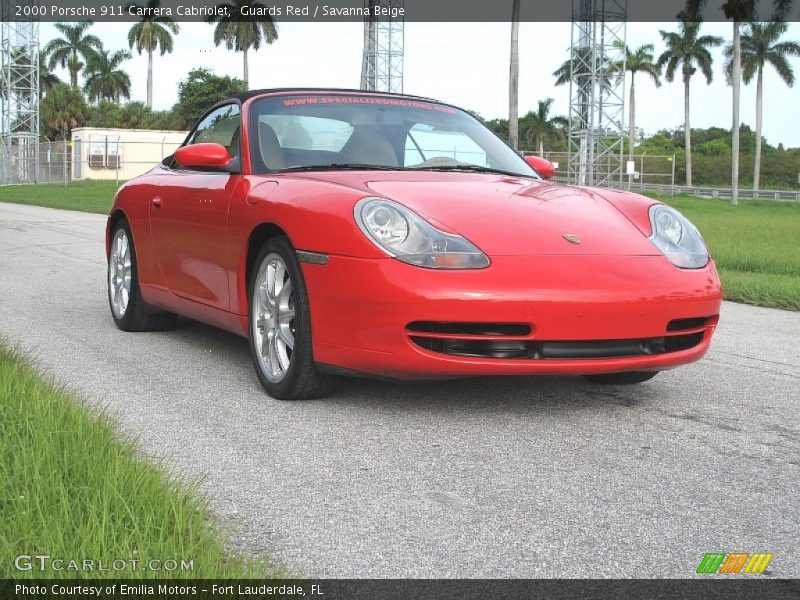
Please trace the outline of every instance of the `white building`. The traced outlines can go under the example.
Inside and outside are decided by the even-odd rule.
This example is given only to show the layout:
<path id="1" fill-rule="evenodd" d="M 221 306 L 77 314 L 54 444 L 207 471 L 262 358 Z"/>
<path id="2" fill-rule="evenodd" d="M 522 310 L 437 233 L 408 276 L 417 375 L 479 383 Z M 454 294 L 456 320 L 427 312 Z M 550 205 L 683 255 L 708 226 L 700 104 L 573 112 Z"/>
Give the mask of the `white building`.
<path id="1" fill-rule="evenodd" d="M 188 133 L 183 131 L 102 128 L 83 127 L 72 129 L 72 180 L 93 179 L 128 180 L 149 170 L 167 156 L 171 154 L 182 144 Z"/>

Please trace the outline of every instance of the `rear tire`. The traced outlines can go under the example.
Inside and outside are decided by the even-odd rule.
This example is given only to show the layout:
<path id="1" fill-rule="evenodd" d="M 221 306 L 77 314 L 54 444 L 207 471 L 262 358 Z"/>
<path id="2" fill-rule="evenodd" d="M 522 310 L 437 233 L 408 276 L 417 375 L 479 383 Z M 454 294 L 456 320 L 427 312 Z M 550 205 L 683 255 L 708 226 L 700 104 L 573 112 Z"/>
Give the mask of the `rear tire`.
<path id="1" fill-rule="evenodd" d="M 337 377 L 318 371 L 313 361 L 311 323 L 307 292 L 300 264 L 287 237 L 282 236 L 270 239 L 259 252 L 253 266 L 248 292 L 249 304 L 249 334 L 251 354 L 257 375 L 264 389 L 271 397 L 282 400 L 302 400 L 325 397 L 334 391 L 339 381 Z"/>
<path id="2" fill-rule="evenodd" d="M 630 372 L 623 372 L 606 374 L 584 375 L 584 378 L 593 383 L 609 385 L 626 385 L 643 383 L 655 377 L 659 371 L 632 371 Z"/>
<path id="3" fill-rule="evenodd" d="M 135 247 L 129 224 L 124 218 L 115 225 L 111 239 L 111 248 L 108 259 L 107 279 L 109 303 L 113 319 L 118 328 L 127 332 L 143 332 L 168 330 L 174 327 L 177 318 L 175 314 L 156 310 L 147 306 L 142 299 L 139 286 Z"/>

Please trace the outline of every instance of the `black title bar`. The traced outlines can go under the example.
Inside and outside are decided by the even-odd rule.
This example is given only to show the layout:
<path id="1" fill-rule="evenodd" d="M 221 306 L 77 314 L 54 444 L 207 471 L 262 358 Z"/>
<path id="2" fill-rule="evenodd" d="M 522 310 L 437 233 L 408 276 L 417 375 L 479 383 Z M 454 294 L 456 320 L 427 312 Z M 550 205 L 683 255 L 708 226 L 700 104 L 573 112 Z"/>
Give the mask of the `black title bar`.
<path id="1" fill-rule="evenodd" d="M 537 599 L 560 600 L 610 598 L 617 600 L 635 599 L 736 600 L 741 599 L 756 600 L 763 599 L 777 600 L 800 597 L 800 582 L 796 580 L 780 580 L 758 575 L 724 578 L 705 576 L 684 580 L 519 580 L 349 580 L 345 579 L 325 580 L 108 580 L 98 579 L 0 580 L 0 597 L 6 600 L 79 600 L 98 597 L 107 600 L 124 600 L 139 599 L 212 600 L 282 598 L 294 600 L 495 600 Z"/>
<path id="2" fill-rule="evenodd" d="M 223 16 L 244 20 L 271 18 L 277 22 L 355 22 L 368 18 L 380 20 L 400 18 L 407 22 L 511 22 L 512 0 L 367 0 L 312 0 L 274 1 L 254 0 L 238 14 L 229 14 L 220 0 L 161 0 L 157 14 L 148 13 L 145 1 L 113 0 L 2 0 L 2 20 L 61 22 L 88 20 L 96 22 L 134 22 L 148 16 L 164 17 L 183 22 L 200 22 Z M 659 22 L 674 21 L 687 4 L 684 0 L 575 0 L 520 0 L 520 22 L 565 22 L 573 20 L 594 21 L 603 20 L 612 21 L 624 19 L 631 22 Z M 724 0 L 708 0 L 702 12 L 702 19 L 706 21 L 725 21 Z M 774 16 L 775 0 L 758 0 L 757 18 L 770 21 Z M 800 21 L 800 2 L 795 2 L 782 20 Z"/>

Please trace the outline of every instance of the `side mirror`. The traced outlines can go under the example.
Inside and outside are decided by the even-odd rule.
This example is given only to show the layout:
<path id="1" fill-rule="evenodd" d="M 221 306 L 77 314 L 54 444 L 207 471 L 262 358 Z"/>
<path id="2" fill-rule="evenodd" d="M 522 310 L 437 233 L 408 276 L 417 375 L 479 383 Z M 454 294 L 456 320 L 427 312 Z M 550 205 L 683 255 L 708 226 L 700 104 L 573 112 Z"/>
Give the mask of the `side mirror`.
<path id="1" fill-rule="evenodd" d="M 220 170 L 228 166 L 231 161 L 231 157 L 225 147 L 216 143 L 198 143 L 179 148 L 175 153 L 175 160 L 181 166 L 187 168 L 214 169 Z"/>
<path id="2" fill-rule="evenodd" d="M 537 156 L 525 156 L 524 159 L 540 176 L 546 180 L 551 179 L 555 174 L 555 168 L 552 162 Z"/>

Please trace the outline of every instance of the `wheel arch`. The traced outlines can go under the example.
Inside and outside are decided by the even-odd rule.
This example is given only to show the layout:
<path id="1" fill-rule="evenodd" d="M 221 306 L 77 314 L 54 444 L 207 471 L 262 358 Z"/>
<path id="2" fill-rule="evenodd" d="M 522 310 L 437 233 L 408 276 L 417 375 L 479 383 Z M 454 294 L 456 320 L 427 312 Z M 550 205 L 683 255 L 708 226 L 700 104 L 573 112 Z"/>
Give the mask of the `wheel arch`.
<path id="1" fill-rule="evenodd" d="M 106 255 L 107 259 L 110 254 L 111 237 L 113 232 L 117 225 L 122 220 L 130 221 L 123 210 L 119 208 L 115 208 L 110 214 L 108 218 L 106 232 Z"/>
<path id="2" fill-rule="evenodd" d="M 244 267 L 244 277 L 240 278 L 243 283 L 243 289 L 240 289 L 241 306 L 244 310 L 244 314 L 248 314 L 249 306 L 249 302 L 248 291 L 250 287 L 253 267 L 258 254 L 261 248 L 270 240 L 276 237 L 285 236 L 294 247 L 293 243 L 285 230 L 273 222 L 263 222 L 254 227 L 248 238 L 243 269 Z"/>

